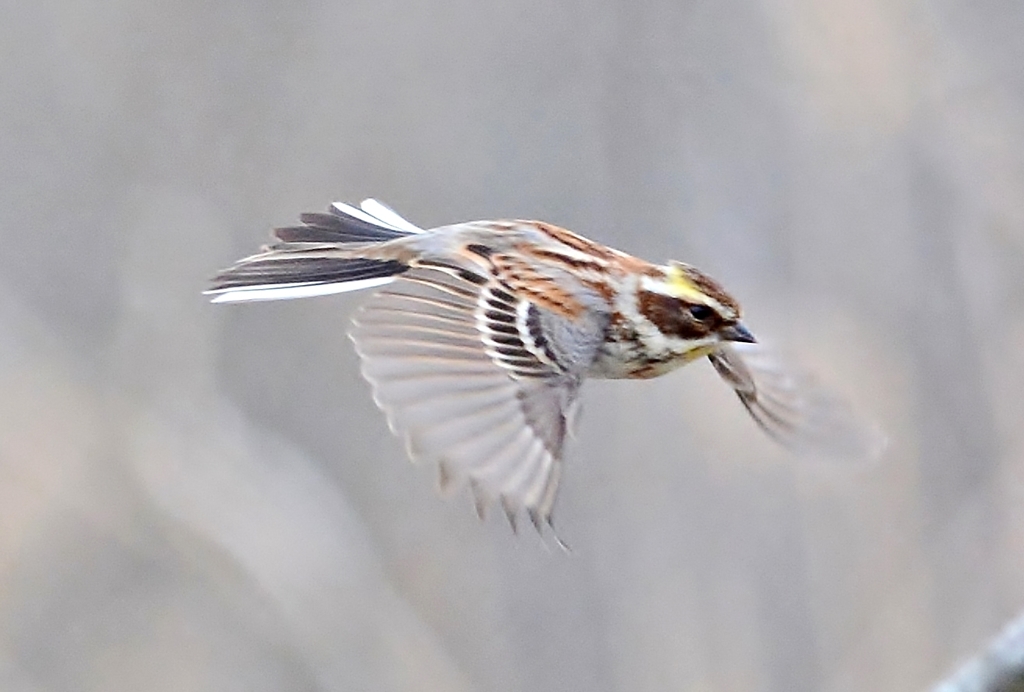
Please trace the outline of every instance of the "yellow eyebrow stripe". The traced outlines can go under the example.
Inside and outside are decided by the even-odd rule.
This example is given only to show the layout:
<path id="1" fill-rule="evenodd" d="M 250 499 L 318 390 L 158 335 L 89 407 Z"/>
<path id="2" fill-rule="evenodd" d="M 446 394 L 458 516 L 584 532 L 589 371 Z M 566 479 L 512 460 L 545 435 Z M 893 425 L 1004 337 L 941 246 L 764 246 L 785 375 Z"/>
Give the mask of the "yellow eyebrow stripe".
<path id="1" fill-rule="evenodd" d="M 675 297 L 679 298 L 691 303 L 710 304 L 718 303 L 704 293 L 676 266 L 669 266 L 667 273 L 667 284 Z"/>

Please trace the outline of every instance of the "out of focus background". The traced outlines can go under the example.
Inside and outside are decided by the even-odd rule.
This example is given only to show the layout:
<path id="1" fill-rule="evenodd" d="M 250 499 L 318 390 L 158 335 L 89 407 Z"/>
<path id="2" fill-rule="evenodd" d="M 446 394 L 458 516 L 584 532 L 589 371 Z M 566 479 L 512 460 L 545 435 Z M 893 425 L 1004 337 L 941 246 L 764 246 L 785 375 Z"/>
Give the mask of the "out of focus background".
<path id="1" fill-rule="evenodd" d="M 0 12 L 0 687 L 13 692 L 61 690 L 688 690 L 704 692 L 906 691 L 930 689 L 1024 607 L 1024 3 L 989 0 L 637 0 L 588 4 L 535 0 L 174 2 L 8 2 Z M 436 498 L 434 470 L 413 468 L 372 403 L 345 332 L 358 295 L 240 306 L 209 305 L 201 294 L 207 278 L 304 212 L 373 195 L 425 226 L 479 218 L 538 217 L 652 260 L 684 259 L 720 278 L 745 304 L 752 329 L 798 355 L 888 429 L 890 447 L 873 465 L 789 456 L 763 437 L 704 362 L 655 381 L 595 383 L 586 390 L 580 437 L 571 451 L 556 515 L 569 555 L 527 531 L 514 537 L 500 515 L 478 523 L 469 496 Z"/>

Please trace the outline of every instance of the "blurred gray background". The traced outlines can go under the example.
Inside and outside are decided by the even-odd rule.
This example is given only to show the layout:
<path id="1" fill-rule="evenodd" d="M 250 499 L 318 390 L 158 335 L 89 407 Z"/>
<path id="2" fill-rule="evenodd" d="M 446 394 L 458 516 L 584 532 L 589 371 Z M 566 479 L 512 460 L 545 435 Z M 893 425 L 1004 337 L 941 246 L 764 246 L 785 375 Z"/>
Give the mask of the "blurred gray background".
<path id="1" fill-rule="evenodd" d="M 1014 0 L 651 0 L 587 3 L 533 0 L 176 2 L 5 2 L 0 28 L 0 690 L 478 690 L 899 691 L 928 689 L 1024 607 L 1024 4 Z M 651 382 L 594 383 L 556 511 L 568 556 L 528 532 L 514 537 L 499 515 L 479 524 L 467 493 L 446 502 L 435 497 L 433 470 L 413 468 L 374 407 L 345 333 L 357 295 L 242 306 L 211 306 L 200 293 L 208 277 L 305 211 L 376 195 L 422 226 L 508 216 L 546 219 L 652 260 L 684 259 L 719 277 L 745 303 L 752 328 L 794 351 L 887 428 L 892 445 L 873 466 L 794 458 L 766 441 L 704 362 Z"/>

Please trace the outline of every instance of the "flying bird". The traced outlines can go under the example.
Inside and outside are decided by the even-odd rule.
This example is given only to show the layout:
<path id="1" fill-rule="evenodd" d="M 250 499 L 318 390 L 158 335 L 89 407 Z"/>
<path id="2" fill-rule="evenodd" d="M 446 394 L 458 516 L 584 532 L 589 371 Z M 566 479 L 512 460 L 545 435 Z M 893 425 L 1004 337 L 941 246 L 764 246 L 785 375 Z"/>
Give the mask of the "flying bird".
<path id="1" fill-rule="evenodd" d="M 849 406 L 803 370 L 762 347 L 741 320 L 741 305 L 718 282 L 693 266 L 675 261 L 656 265 L 547 223 L 530 220 L 472 221 L 422 230 L 377 200 L 366 199 L 358 207 L 336 202 L 324 212 L 302 214 L 298 225 L 275 229 L 276 241 L 217 274 L 207 292 L 218 303 L 290 299 L 376 288 L 355 314 L 350 335 L 378 404 L 394 432 L 404 438 L 411 459 L 435 463 L 442 492 L 470 485 L 479 515 L 498 502 L 514 528 L 524 512 L 540 532 L 552 519 L 566 445 L 578 413 L 581 384 L 588 378 L 645 379 L 659 376 L 705 356 L 762 430 L 785 446 L 831 455 L 869 457 L 880 451 L 880 434 L 853 414 Z"/>

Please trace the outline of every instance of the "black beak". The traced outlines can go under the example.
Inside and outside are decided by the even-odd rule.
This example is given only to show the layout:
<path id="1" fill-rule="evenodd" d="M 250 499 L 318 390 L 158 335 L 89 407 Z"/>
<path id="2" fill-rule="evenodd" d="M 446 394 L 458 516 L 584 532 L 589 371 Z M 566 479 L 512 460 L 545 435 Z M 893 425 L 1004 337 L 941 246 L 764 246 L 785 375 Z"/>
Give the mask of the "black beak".
<path id="1" fill-rule="evenodd" d="M 756 339 L 748 329 L 740 323 L 737 323 L 721 328 L 718 333 L 721 341 L 739 342 L 748 343 L 756 343 Z"/>

